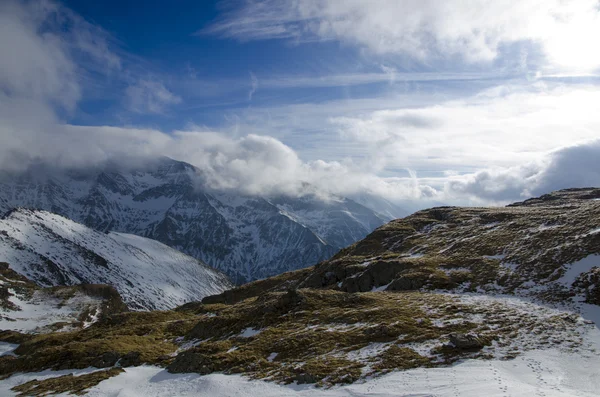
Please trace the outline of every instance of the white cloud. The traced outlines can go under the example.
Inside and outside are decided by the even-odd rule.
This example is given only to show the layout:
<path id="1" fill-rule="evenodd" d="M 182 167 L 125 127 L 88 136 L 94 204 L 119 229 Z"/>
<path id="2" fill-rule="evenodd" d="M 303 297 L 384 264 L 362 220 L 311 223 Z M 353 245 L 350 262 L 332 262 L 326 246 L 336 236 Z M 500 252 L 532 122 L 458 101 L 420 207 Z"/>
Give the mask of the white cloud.
<path id="1" fill-rule="evenodd" d="M 243 41 L 278 38 L 296 41 L 339 40 L 356 44 L 378 54 L 405 54 L 422 61 L 458 55 L 470 62 L 491 61 L 498 55 L 502 45 L 523 41 L 531 41 L 542 46 L 545 53 L 553 64 L 574 69 L 592 69 L 600 66 L 600 54 L 595 50 L 595 41 L 600 33 L 600 17 L 597 0 L 474 0 L 457 2 L 430 0 L 380 0 L 376 2 L 368 0 L 299 0 L 295 1 L 273 0 L 259 1 L 223 1 L 226 11 L 219 20 L 201 32 L 237 38 Z"/>
<path id="2" fill-rule="evenodd" d="M 80 80 L 84 77 L 85 71 L 79 67 L 80 62 L 94 64 L 96 68 L 115 69 L 120 67 L 119 57 L 108 49 L 108 35 L 101 30 L 89 24 L 79 17 L 60 5 L 48 1 L 30 2 L 6 1 L 0 2 L 0 89 L 3 95 L 3 104 L 9 99 L 42 102 L 50 106 L 58 106 L 71 111 L 81 96 Z"/>
<path id="3" fill-rule="evenodd" d="M 232 189 L 254 194 L 284 193 L 304 194 L 307 183 L 319 192 L 347 195 L 368 194 L 405 204 L 412 209 L 442 202 L 458 204 L 477 203 L 500 203 L 559 188 L 600 184 L 600 143 L 592 141 L 600 130 L 600 115 L 596 110 L 600 95 L 598 87 L 537 84 L 519 88 L 507 85 L 488 90 L 469 98 L 444 100 L 427 93 L 391 97 L 281 106 L 265 109 L 244 109 L 235 119 L 242 137 L 231 137 L 219 132 L 191 130 L 168 133 L 159 130 L 110 127 L 91 127 L 67 125 L 57 115 L 57 109 L 72 110 L 82 95 L 82 65 L 94 59 L 100 68 L 120 69 L 120 59 L 111 52 L 105 34 L 53 3 L 27 3 L 3 2 L 0 6 L 0 169 L 20 171 L 39 161 L 58 167 L 82 167 L 98 165 L 113 159 L 133 162 L 165 155 L 197 165 L 205 184 L 215 189 Z M 127 102 L 135 112 L 160 113 L 181 100 L 159 81 L 147 79 L 137 80 L 127 91 Z M 313 79 L 291 81 L 261 78 L 261 86 L 310 86 L 331 84 Z M 401 78 L 399 73 L 382 66 L 385 73 L 366 77 L 367 81 Z M 350 75 L 340 77 L 335 84 L 363 79 Z M 69 28 L 55 22 L 67 18 Z"/>
<path id="4" fill-rule="evenodd" d="M 551 150 L 596 138 L 600 129 L 600 115 L 595 109 L 600 100 L 600 87 L 584 85 L 566 85 L 540 82 L 524 86 L 522 82 L 490 88 L 472 96 L 447 100 L 432 93 L 389 96 L 373 99 L 359 99 L 273 107 L 265 109 L 244 109 L 237 113 L 236 123 L 241 131 L 273 135 L 298 151 L 302 158 L 311 160 L 324 159 L 341 161 L 347 157 L 362 163 L 363 168 L 381 175 L 393 175 L 406 169 L 414 169 L 420 175 L 430 172 L 441 173 L 448 170 L 464 173 L 494 167 L 510 167 L 539 159 Z"/>
<path id="5" fill-rule="evenodd" d="M 60 122 L 57 114 L 73 111 L 82 94 L 83 88 L 81 82 L 88 77 L 89 70 L 80 66 L 94 64 L 93 71 L 112 71 L 120 68 L 120 58 L 109 50 L 109 36 L 100 29 L 91 25 L 59 4 L 48 1 L 30 1 L 26 2 L 7 0 L 0 3 L 0 158 L 5 168 L 18 168 L 31 157 L 51 151 L 55 144 L 68 145 L 68 141 L 54 140 L 52 135 Z"/>
<path id="6" fill-rule="evenodd" d="M 251 101 L 254 94 L 257 91 L 259 84 L 258 78 L 256 77 L 254 73 L 250 72 L 249 73 L 251 82 L 251 86 L 250 90 L 248 94 L 248 100 Z"/>
<path id="7" fill-rule="evenodd" d="M 533 196 L 538 196 L 553 191 L 566 188 L 591 187 L 600 187 L 600 140 L 592 140 L 583 143 L 558 149 L 550 153 L 538 161 L 532 162 L 517 166 L 501 169 L 483 170 L 470 175 L 452 178 L 446 183 L 445 192 L 448 198 L 457 197 L 466 197 L 483 202 L 509 202 L 519 198 L 527 198 Z"/>
<path id="8" fill-rule="evenodd" d="M 151 79 L 141 79 L 128 87 L 125 92 L 126 98 L 126 106 L 132 111 L 138 113 L 153 113 L 160 114 L 164 113 L 169 106 L 180 103 L 182 101 L 180 97 L 174 94 L 166 88 L 162 82 Z"/>

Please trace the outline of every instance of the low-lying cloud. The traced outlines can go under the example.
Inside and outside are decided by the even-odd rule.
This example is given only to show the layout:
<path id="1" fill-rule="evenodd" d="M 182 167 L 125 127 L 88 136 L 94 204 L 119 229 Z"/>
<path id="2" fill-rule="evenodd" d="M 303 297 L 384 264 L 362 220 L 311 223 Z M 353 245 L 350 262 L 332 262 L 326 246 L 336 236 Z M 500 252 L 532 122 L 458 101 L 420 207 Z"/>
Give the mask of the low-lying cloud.
<path id="1" fill-rule="evenodd" d="M 594 140 L 584 143 L 559 149 L 550 153 L 539 161 L 513 167 L 497 169 L 484 170 L 448 181 L 445 187 L 445 192 L 448 197 L 469 197 L 475 200 L 499 202 L 508 202 L 516 199 L 537 196 L 556 190 L 567 188 L 589 187 L 600 186 L 600 140 Z"/>

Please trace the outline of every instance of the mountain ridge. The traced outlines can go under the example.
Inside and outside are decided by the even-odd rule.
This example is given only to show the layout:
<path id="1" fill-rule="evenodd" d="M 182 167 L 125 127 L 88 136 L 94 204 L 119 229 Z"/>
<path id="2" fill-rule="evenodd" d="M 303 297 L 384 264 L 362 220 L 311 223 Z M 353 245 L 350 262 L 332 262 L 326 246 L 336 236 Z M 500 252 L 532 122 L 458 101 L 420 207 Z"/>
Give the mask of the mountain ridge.
<path id="1" fill-rule="evenodd" d="M 225 275 L 192 258 L 153 240 L 138 236 L 112 232 L 99 232 L 50 212 L 18 208 L 7 213 L 0 220 L 0 258 L 11 265 L 11 269 L 43 287 L 64 286 L 83 284 L 109 284 L 117 289 L 129 307 L 136 310 L 169 309 L 186 302 L 219 292 L 232 286 Z"/>
<path id="2" fill-rule="evenodd" d="M 68 171 L 60 173 L 34 169 L 25 174 L 0 176 L 0 212 L 18 206 L 48 210 L 101 231 L 111 230 L 135 234 L 154 239 L 199 259 L 229 275 L 236 284 L 270 276 L 316 263 L 330 257 L 343 247 L 363 237 L 389 219 L 347 198 L 336 197 L 326 200 L 310 195 L 297 198 L 285 196 L 266 197 L 252 196 L 234 192 L 220 192 L 201 188 L 200 174 L 192 165 L 167 158 L 136 167 L 120 168 L 116 165 L 108 165 L 100 169 Z"/>
<path id="3" fill-rule="evenodd" d="M 256 281 L 165 311 L 115 313 L 68 334 L 57 332 L 42 335 L 0 334 L 0 340 L 18 344 L 10 357 L 0 355 L 0 375 L 10 376 L 15 391 L 65 392 L 90 388 L 100 395 L 107 390 L 127 390 L 123 385 L 145 369 L 179 390 L 173 382 L 183 378 L 188 392 L 189 380 L 198 377 L 201 384 L 217 377 L 230 376 L 225 381 L 247 386 L 266 385 L 287 395 L 316 393 L 340 395 L 365 385 L 363 391 L 386 381 L 386 393 L 409 390 L 416 395 L 431 393 L 433 386 L 427 383 L 406 381 L 415 376 L 439 381 L 448 395 L 458 395 L 460 390 L 479 390 L 481 395 L 518 395 L 595 396 L 599 385 L 597 378 L 579 367 L 596 368 L 600 365 L 599 293 L 600 276 L 600 188 L 558 191 L 520 205 L 485 208 L 440 207 L 419 211 L 405 218 L 391 221 L 332 257 L 313 266 Z M 38 380 L 34 376 L 47 369 L 70 369 L 67 375 Z M 92 365 L 101 365 L 94 372 L 76 376 L 68 375 Z M 474 380 L 468 370 L 456 381 L 456 373 L 465 367 L 478 371 Z M 17 372 L 30 372 L 27 383 L 18 382 Z M 152 388 L 155 382 L 143 376 L 142 387 Z M 494 381 L 514 378 L 510 388 Z M 498 370 L 512 368 L 508 376 L 499 378 Z M 300 394 L 295 394 L 299 384 L 314 384 L 316 388 L 304 385 Z M 191 390 L 205 390 L 197 383 Z M 456 383 L 469 382 L 464 388 Z"/>

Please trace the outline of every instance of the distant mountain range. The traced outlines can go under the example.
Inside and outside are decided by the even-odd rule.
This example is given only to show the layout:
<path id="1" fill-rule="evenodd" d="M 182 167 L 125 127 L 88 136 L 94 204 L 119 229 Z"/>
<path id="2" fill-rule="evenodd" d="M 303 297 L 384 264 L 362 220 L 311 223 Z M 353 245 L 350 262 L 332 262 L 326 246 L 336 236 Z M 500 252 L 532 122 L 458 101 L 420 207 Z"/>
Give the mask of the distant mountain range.
<path id="1" fill-rule="evenodd" d="M 362 239 L 373 230 L 391 219 L 390 212 L 396 209 L 384 203 L 387 214 L 383 215 L 348 198 L 334 197 L 324 200 L 314 195 L 299 197 L 259 197 L 230 192 L 216 192 L 202 188 L 199 182 L 199 170 L 189 164 L 163 157 L 155 162 L 133 168 L 106 166 L 99 169 L 81 171 L 49 172 L 41 168 L 17 175 L 0 175 L 0 211 L 6 212 L 18 206 L 45 210 L 61 215 L 99 231 L 113 231 L 134 234 L 154 239 L 203 261 L 227 274 L 234 283 L 242 283 L 305 267 L 329 258 L 342 248 Z"/>

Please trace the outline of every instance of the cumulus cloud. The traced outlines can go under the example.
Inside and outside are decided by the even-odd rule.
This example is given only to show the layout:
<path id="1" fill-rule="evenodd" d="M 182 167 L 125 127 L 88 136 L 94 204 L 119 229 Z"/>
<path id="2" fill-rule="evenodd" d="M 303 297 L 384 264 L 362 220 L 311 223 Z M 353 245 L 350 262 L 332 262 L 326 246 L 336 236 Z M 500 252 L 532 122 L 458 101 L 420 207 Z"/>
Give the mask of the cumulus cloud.
<path id="1" fill-rule="evenodd" d="M 160 114 L 164 113 L 169 106 L 180 103 L 182 99 L 168 90 L 162 82 L 154 79 L 140 79 L 128 87 L 125 92 L 126 98 L 126 106 L 132 111 L 138 113 L 151 113 Z"/>
<path id="2" fill-rule="evenodd" d="M 541 160 L 503 169 L 482 170 L 473 174 L 455 178 L 446 183 L 445 191 L 449 198 L 458 196 L 463 197 L 468 196 L 479 201 L 508 202 L 519 198 L 525 198 L 541 195 L 556 190 L 574 187 L 595 187 L 600 186 L 600 140 L 592 140 L 587 142 L 558 149 L 551 152 Z"/>
<path id="3" fill-rule="evenodd" d="M 209 131 L 176 131 L 169 134 L 156 130 L 110 127 L 55 125 L 50 134 L 40 134 L 35 141 L 22 142 L 21 148 L 8 151 L 0 147 L 0 169 L 19 172 L 41 163 L 60 169 L 84 169 L 116 162 L 126 166 L 133 166 L 165 156 L 188 162 L 198 168 L 199 181 L 205 188 L 233 191 L 254 195 L 282 194 L 295 196 L 307 194 L 315 194 L 325 197 L 335 194 L 341 195 L 370 194 L 380 197 L 415 200 L 427 196 L 428 191 L 421 193 L 416 179 L 406 178 L 384 179 L 363 170 L 357 164 L 318 160 L 311 162 L 302 161 L 295 151 L 275 138 L 250 134 L 239 138 L 233 138 L 221 133 Z M 47 150 L 50 144 L 54 148 Z"/>
<path id="4" fill-rule="evenodd" d="M 600 17 L 597 0 L 576 0 L 567 2 L 559 0 L 477 0 L 454 2 L 431 0 L 381 0 L 374 3 L 368 0 L 299 0 L 295 1 L 273 0 L 259 1 L 251 0 L 231 1 L 222 2 L 225 13 L 221 18 L 200 32 L 236 38 L 240 40 L 287 39 L 298 41 L 339 40 L 356 44 L 378 54 L 404 54 L 422 61 L 443 57 L 459 56 L 470 62 L 492 61 L 497 56 L 503 45 L 525 41 L 541 45 L 550 62 L 565 67 L 591 69 L 600 66 L 600 54 L 593 50 L 595 39 L 600 32 Z"/>

